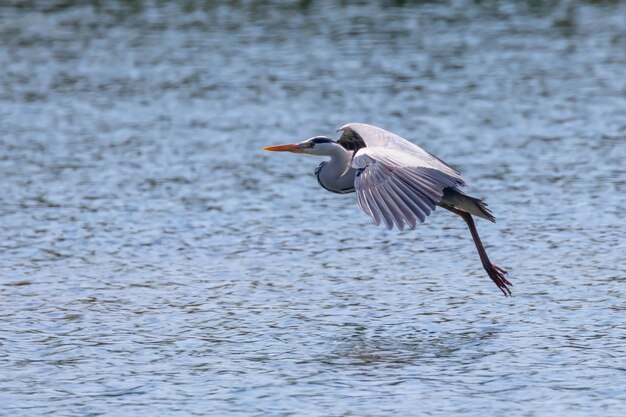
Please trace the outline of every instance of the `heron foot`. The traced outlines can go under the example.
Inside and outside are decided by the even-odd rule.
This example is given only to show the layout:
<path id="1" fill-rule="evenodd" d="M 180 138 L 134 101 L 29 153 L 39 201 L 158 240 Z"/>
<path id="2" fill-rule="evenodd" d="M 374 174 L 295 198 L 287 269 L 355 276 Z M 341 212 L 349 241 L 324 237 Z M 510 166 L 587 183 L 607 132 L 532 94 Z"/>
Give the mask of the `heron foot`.
<path id="1" fill-rule="evenodd" d="M 494 264 L 485 265 L 485 269 L 489 276 L 503 293 L 506 296 L 512 296 L 512 293 L 508 286 L 513 286 L 513 284 L 506 279 L 504 275 L 509 274 L 505 270 Z"/>

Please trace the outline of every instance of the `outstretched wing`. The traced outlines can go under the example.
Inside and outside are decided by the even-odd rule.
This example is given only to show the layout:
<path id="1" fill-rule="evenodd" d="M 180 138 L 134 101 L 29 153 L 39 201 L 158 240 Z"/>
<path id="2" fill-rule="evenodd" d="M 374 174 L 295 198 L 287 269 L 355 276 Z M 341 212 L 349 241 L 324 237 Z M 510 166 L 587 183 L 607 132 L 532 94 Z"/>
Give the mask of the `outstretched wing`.
<path id="1" fill-rule="evenodd" d="M 342 139 L 347 134 L 354 138 L 356 134 L 365 146 L 357 147 L 351 164 L 357 171 L 355 185 L 359 207 L 378 225 L 383 222 L 388 229 L 392 229 L 394 225 L 402 231 L 405 225 L 412 229 L 419 223 L 423 222 L 441 200 L 444 188 L 464 186 L 464 182 L 459 173 L 437 158 L 417 146 L 396 135 L 373 126 L 358 124 L 344 125 Z M 350 143 L 357 144 L 359 140 L 351 140 Z"/>
<path id="2" fill-rule="evenodd" d="M 402 150 L 419 155 L 423 160 L 439 170 L 448 171 L 460 176 L 459 172 L 438 158 L 411 142 L 395 134 L 378 127 L 362 123 L 350 123 L 341 127 L 342 134 L 338 141 L 346 150 L 354 151 L 354 157 L 359 149 L 366 147 L 379 147 L 397 149 Z"/>

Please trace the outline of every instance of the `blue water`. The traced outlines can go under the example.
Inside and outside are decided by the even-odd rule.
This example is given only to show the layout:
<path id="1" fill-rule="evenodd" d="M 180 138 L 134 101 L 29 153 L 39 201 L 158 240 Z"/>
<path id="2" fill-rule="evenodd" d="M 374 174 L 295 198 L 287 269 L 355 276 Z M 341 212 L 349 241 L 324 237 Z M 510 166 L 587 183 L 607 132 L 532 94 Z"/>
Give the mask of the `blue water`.
<path id="1" fill-rule="evenodd" d="M 4 2 L 0 8 L 0 280 L 0 415 L 325 416 L 621 416 L 626 414 L 626 241 L 624 211 L 626 204 L 626 3 L 573 1 L 552 5 L 462 1 L 441 3 L 389 1 L 358 4 L 262 1 L 232 2 Z M 355 195 L 334 195 L 319 188 L 312 174 L 318 159 L 262 152 L 260 147 L 327 134 L 354 120 L 378 125 L 412 140 L 459 169 L 470 185 L 467 192 L 487 200 L 499 222 L 477 224 L 492 260 L 509 270 L 515 297 L 505 299 L 483 271 L 464 223 L 449 213 L 439 209 L 414 231 L 391 232 L 375 227 L 357 207 Z"/>

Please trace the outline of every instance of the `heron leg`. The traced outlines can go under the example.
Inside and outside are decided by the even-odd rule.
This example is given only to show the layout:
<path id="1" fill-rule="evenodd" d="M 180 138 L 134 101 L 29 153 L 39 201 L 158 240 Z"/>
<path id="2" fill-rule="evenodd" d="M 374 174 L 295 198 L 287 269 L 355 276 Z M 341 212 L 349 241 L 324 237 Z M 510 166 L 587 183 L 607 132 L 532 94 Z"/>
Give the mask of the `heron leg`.
<path id="1" fill-rule="evenodd" d="M 513 292 L 507 287 L 513 285 L 504 277 L 507 273 L 505 270 L 494 264 L 490 260 L 485 250 L 478 233 L 472 216 L 471 214 L 457 209 L 451 206 L 443 204 L 440 206 L 458 215 L 463 218 L 469 228 L 484 269 L 492 280 L 498 287 L 502 291 L 505 296 L 511 296 Z"/>

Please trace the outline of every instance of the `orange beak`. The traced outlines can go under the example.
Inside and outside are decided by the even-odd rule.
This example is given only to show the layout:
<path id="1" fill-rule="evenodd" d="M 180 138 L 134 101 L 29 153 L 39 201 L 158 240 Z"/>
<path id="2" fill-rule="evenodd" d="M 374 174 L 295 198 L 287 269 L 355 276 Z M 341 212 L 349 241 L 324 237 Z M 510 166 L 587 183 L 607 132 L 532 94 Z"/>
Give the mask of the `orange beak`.
<path id="1" fill-rule="evenodd" d="M 281 145 L 269 146 L 262 148 L 263 150 L 277 152 L 293 152 L 297 153 L 301 151 L 301 148 L 299 144 L 284 144 L 286 145 Z"/>

